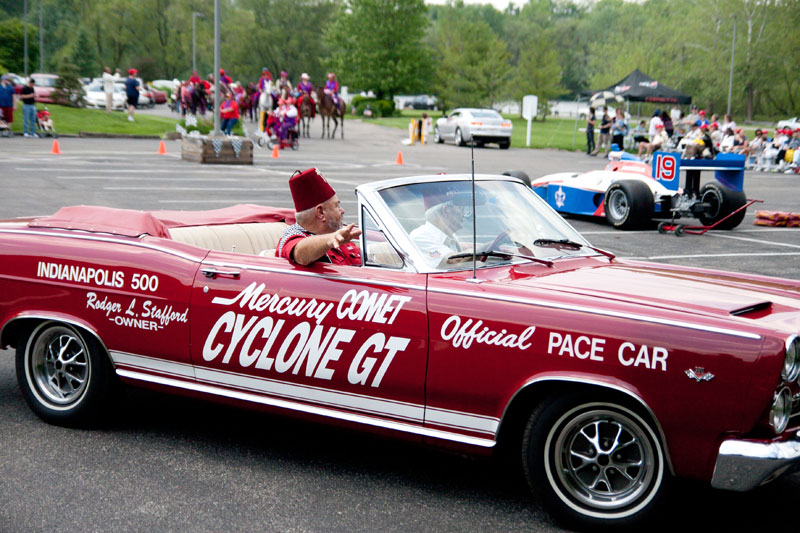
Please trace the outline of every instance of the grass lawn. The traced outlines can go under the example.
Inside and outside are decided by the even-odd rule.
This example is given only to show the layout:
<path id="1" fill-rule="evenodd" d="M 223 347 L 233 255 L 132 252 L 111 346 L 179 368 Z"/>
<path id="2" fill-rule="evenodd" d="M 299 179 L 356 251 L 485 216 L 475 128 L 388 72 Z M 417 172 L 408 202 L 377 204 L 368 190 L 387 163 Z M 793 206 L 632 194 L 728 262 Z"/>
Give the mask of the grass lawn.
<path id="1" fill-rule="evenodd" d="M 573 138 L 575 126 L 575 119 L 563 119 L 549 118 L 545 121 L 534 121 L 531 125 L 531 148 L 553 148 L 567 150 L 573 150 Z M 435 121 L 442 116 L 442 111 L 403 110 L 401 116 L 375 119 L 363 119 L 368 122 L 395 128 L 408 129 L 411 118 L 419 119 L 424 111 Z M 527 121 L 517 116 L 503 115 L 507 119 L 513 122 L 512 147 L 524 149 L 526 140 Z M 575 137 L 575 150 L 585 150 L 585 133 L 579 131 Z M 579 128 L 585 127 L 585 120 L 579 120 L 578 124 Z"/>
<path id="2" fill-rule="evenodd" d="M 177 119 L 135 113 L 135 122 L 129 122 L 127 118 L 127 112 L 114 111 L 109 115 L 103 110 L 68 107 L 52 104 L 47 105 L 56 131 L 60 134 L 77 134 L 81 132 L 139 135 L 156 135 L 161 136 L 168 132 L 174 132 Z M 12 130 L 18 134 L 22 134 L 23 128 L 23 115 L 21 101 L 15 109 Z M 41 110 L 44 104 L 36 103 L 37 110 Z"/>

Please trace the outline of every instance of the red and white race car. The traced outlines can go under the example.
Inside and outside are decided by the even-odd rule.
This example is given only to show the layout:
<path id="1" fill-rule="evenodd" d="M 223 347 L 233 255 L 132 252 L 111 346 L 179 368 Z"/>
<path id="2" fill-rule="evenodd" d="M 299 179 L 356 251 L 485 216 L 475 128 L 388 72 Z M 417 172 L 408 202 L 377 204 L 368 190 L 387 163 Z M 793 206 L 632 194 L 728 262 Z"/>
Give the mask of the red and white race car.
<path id="1" fill-rule="evenodd" d="M 530 484 L 551 512 L 573 525 L 616 525 L 638 521 L 656 510 L 673 476 L 701 479 L 721 489 L 748 490 L 796 468 L 799 458 L 800 282 L 625 260 L 594 248 L 526 185 L 511 177 L 477 176 L 474 186 L 466 175 L 394 179 L 357 187 L 363 263 L 360 267 L 317 263 L 302 268 L 271 253 L 293 214 L 285 209 L 243 206 L 208 212 L 148 212 L 84 206 L 65 208 L 51 216 L 0 222 L 0 346 L 15 347 L 18 381 L 27 404 L 46 422 L 82 426 L 114 412 L 108 393 L 122 381 L 401 436 L 480 455 L 502 450 L 519 455 Z"/>

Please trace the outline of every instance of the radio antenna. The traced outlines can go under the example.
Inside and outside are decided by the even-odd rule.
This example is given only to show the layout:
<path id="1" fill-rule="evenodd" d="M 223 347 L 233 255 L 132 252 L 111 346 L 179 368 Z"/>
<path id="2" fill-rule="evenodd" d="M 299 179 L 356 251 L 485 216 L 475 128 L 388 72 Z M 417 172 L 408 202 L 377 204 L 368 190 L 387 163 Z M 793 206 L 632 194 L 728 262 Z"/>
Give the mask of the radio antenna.
<path id="1" fill-rule="evenodd" d="M 477 254 L 476 218 L 477 220 L 476 211 L 475 184 L 475 172 L 474 149 L 474 138 L 473 134 L 470 134 L 471 156 L 471 174 L 472 196 L 473 235 L 473 276 L 470 282 L 479 282 L 476 275 Z"/>

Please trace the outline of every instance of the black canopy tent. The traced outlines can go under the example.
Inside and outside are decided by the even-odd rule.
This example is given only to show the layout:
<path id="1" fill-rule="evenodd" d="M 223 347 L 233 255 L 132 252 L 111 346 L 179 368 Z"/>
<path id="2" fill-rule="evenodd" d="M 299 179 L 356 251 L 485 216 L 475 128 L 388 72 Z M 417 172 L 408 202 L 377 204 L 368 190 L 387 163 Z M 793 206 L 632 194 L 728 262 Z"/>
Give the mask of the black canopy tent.
<path id="1" fill-rule="evenodd" d="M 623 79 L 605 90 L 620 96 L 628 101 L 641 102 L 665 103 L 690 104 L 692 100 L 691 96 L 684 94 L 663 84 L 641 72 L 639 69 L 636 69 Z M 593 91 L 585 94 L 593 94 L 601 91 Z"/>
<path id="2" fill-rule="evenodd" d="M 692 100 L 690 96 L 665 85 L 645 74 L 637 68 L 620 81 L 605 89 L 593 91 L 585 91 L 578 95 L 578 103 L 582 100 L 581 95 L 589 98 L 593 95 L 603 91 L 611 92 L 623 98 L 628 106 L 632 102 L 668 103 L 673 104 L 690 104 Z M 577 131 L 578 117 L 576 112 L 575 133 L 573 139 L 573 148 L 574 148 Z"/>

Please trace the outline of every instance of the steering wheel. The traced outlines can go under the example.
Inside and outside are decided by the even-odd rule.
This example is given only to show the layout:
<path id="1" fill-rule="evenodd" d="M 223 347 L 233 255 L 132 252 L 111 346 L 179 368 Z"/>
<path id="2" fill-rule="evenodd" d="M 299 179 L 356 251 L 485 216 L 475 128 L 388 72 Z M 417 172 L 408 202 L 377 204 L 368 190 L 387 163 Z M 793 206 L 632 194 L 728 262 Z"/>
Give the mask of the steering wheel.
<path id="1" fill-rule="evenodd" d="M 487 246 L 482 249 L 485 251 L 496 251 L 498 246 L 502 243 L 506 242 L 516 246 L 516 243 L 512 240 L 508 234 L 507 230 L 504 230 L 496 236 Z M 477 253 L 480 255 L 480 252 Z"/>

